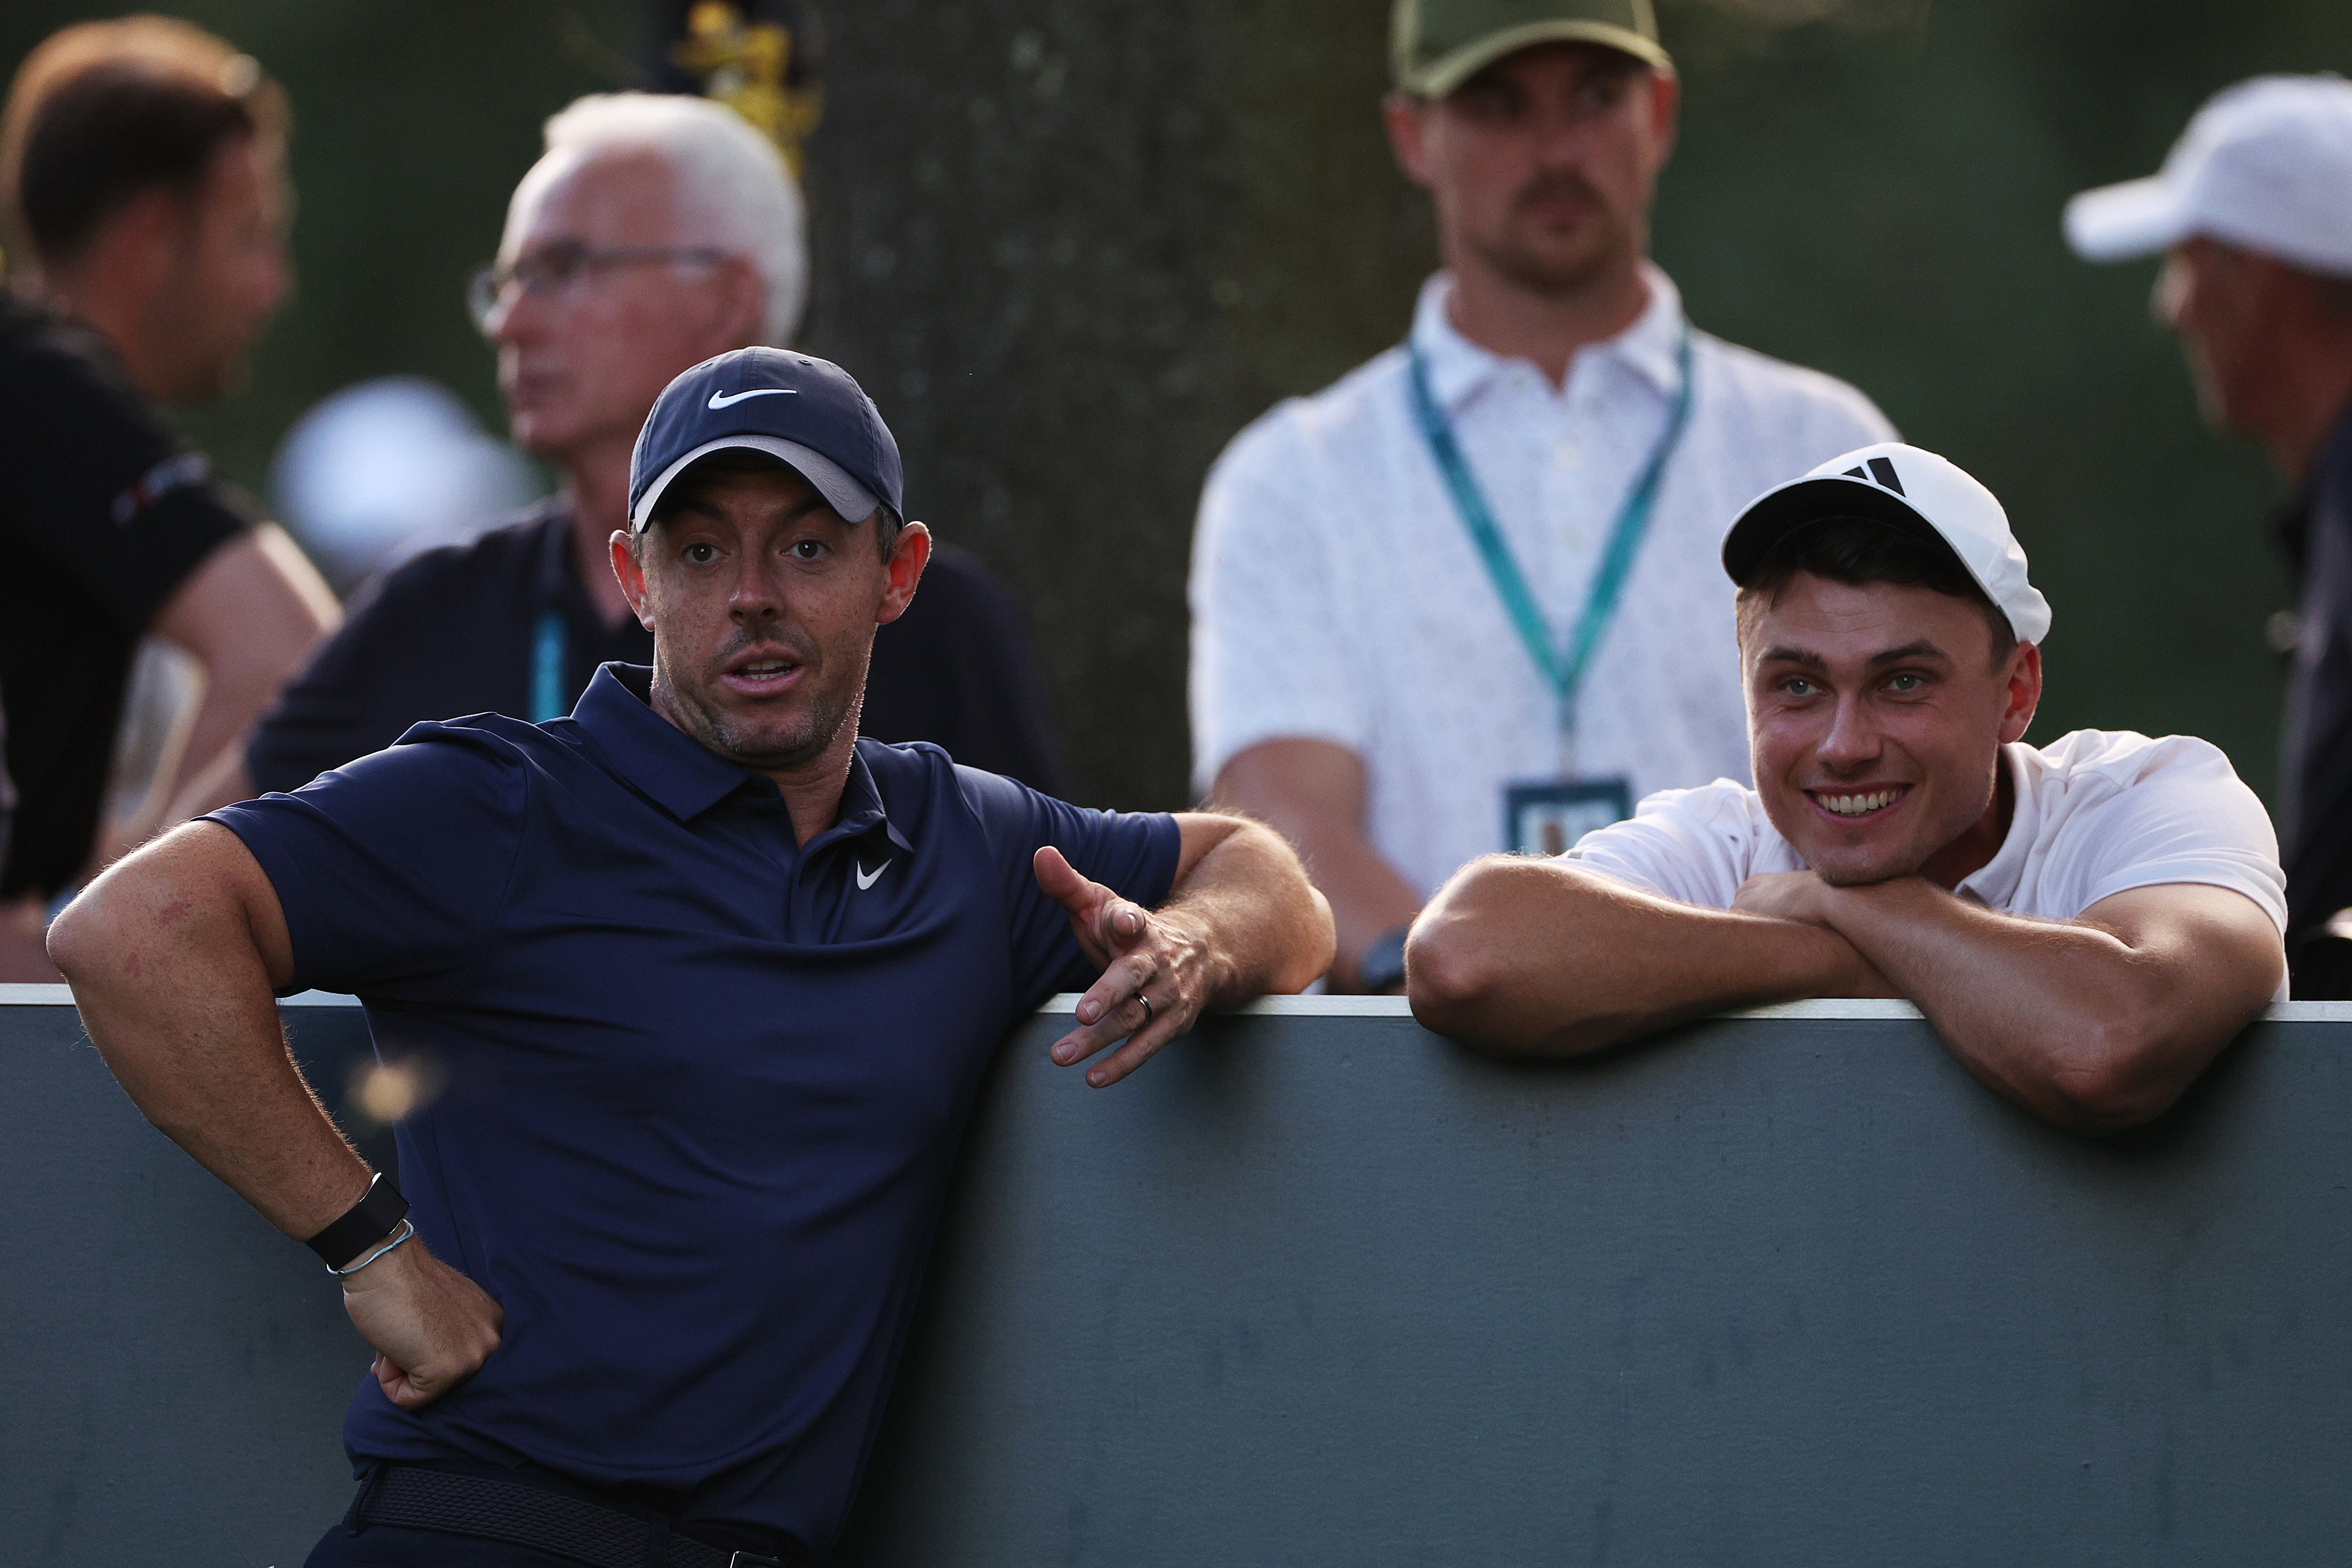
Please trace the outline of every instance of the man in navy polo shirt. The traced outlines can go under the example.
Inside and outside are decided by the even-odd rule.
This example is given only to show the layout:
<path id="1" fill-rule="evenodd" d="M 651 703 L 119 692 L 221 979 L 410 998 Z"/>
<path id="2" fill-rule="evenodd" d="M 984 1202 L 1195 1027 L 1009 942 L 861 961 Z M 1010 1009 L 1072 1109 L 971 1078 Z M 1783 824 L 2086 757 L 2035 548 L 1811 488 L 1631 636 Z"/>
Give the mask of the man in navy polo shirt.
<path id="1" fill-rule="evenodd" d="M 148 1117 L 342 1277 L 347 1309 L 378 1354 L 345 1426 L 362 1490 L 312 1564 L 806 1562 L 831 1546 L 875 1431 L 962 1125 L 985 1063 L 1009 1026 L 1055 990 L 1092 983 L 1054 1059 L 1074 1063 L 1125 1039 L 1087 1076 L 1112 1083 L 1209 1009 L 1307 984 L 1331 956 L 1330 915 L 1278 837 L 1233 817 L 1083 812 L 919 746 L 857 741 L 855 725 L 873 635 L 911 599 L 929 548 L 922 524 L 901 521 L 898 454 L 873 405 L 838 367 L 796 353 L 754 348 L 707 361 L 666 390 L 640 438 L 614 568 L 656 641 L 652 669 L 604 666 L 570 718 L 537 726 L 490 714 L 430 725 L 298 791 L 223 809 L 121 862 L 55 923 L 51 945 L 107 1062 Z M 397 1132 L 406 1200 L 370 1172 L 313 1100 L 284 1049 L 270 996 L 310 986 L 358 993 L 383 1056 L 429 1060 L 446 1086 Z"/>

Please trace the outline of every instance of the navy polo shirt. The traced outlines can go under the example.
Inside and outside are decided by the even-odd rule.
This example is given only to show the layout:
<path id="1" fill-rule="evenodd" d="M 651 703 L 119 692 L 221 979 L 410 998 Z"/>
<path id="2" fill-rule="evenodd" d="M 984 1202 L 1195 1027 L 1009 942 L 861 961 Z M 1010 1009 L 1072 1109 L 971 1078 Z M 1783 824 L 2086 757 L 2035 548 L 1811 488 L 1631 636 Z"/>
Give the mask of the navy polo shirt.
<path id="1" fill-rule="evenodd" d="M 1065 914 L 1034 883 L 1033 852 L 1055 844 L 1081 873 L 1149 906 L 1168 894 L 1180 839 L 1171 816 L 1087 812 L 951 762 L 938 747 L 858 741 L 836 825 L 800 847 L 774 785 L 703 749 L 649 709 L 645 668 L 606 665 L 569 717 L 540 727 L 493 714 L 413 727 L 398 742 L 302 787 L 212 813 L 255 854 L 283 905 L 295 958 L 292 987 L 357 993 L 383 1057 L 424 1058 L 443 1087 L 397 1130 L 401 1180 L 421 1235 L 503 1306 L 503 1341 L 475 1378 L 421 1412 L 402 1412 L 363 1378 L 344 1430 L 353 1458 L 528 1464 L 636 1493 L 687 1518 L 827 1550 L 838 1529 L 878 1421 L 968 1109 L 991 1054 L 1010 1026 L 1052 993 L 1092 981 Z"/>

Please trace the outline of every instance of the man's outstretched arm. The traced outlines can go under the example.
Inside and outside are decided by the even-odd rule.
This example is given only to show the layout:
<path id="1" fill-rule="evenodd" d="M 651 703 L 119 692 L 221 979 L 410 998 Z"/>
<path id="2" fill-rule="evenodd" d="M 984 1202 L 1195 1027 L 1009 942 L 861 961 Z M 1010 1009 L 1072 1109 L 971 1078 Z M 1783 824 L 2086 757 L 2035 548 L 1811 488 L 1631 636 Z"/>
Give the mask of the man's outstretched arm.
<path id="1" fill-rule="evenodd" d="M 1266 826 L 1245 819 L 1208 814 L 1180 814 L 1176 818 L 1181 837 L 1178 867 L 1169 898 L 1150 911 L 1082 877 L 1050 846 L 1037 850 L 1034 866 L 1040 886 L 1067 910 L 1081 946 L 1104 973 L 1076 1004 L 1077 1026 L 1052 1047 L 1053 1060 L 1066 1065 L 1084 1059 L 1123 1037 L 1126 1044 L 1087 1071 L 1087 1082 L 1102 1088 L 1126 1076 L 1169 1041 L 1188 1031 L 1202 1012 L 1233 1008 L 1265 994 L 1302 991 L 1329 966 L 1335 946 L 1331 911 L 1287 843 Z"/>
<path id="2" fill-rule="evenodd" d="M 2183 883 L 2137 888 L 2102 900 L 2071 922 L 2036 921 L 1990 911 L 1914 876 L 1860 887 L 1831 887 L 1808 871 L 1754 879 L 1740 893 L 1740 907 L 1814 922 L 1846 938 L 1917 1005 L 1949 1049 L 1977 1079 L 2055 1124 L 2085 1132 L 2115 1131 L 2152 1119 L 2166 1109 L 2273 997 L 2284 973 L 2284 950 L 2276 926 L 2252 899 L 2221 887 Z"/>
<path id="3" fill-rule="evenodd" d="M 1892 995 L 1885 983 L 1845 938 L 1817 924 L 1690 906 L 1652 895 L 1568 862 L 1491 856 L 1470 864 L 1449 881 L 1415 922 L 1407 949 L 1407 991 L 1415 1016 L 1425 1026 L 1479 1050 L 1500 1056 L 1568 1056 L 1595 1050 L 1717 1011 L 1803 997 Z"/>
<path id="4" fill-rule="evenodd" d="M 288 1236 L 308 1239 L 341 1215 L 364 1194 L 373 1174 L 312 1095 L 290 1056 L 276 1010 L 273 993 L 293 975 L 292 948 L 281 906 L 263 870 L 236 835 L 214 823 L 191 824 L 122 860 L 84 891 L 50 928 L 49 952 L 70 983 L 86 1027 L 108 1066 L 143 1114 Z M 473 1282 L 432 1258 L 417 1237 L 343 1279 L 344 1302 L 361 1333 L 377 1349 L 376 1375 L 393 1402 L 412 1408 L 426 1404 L 475 1372 L 497 1343 L 501 1311 Z"/>

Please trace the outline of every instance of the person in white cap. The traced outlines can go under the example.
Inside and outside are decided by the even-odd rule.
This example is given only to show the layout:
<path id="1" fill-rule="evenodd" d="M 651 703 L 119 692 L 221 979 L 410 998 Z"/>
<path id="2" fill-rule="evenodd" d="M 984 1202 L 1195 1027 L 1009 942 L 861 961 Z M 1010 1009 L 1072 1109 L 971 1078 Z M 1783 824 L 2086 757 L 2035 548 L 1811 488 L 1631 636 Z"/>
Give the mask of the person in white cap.
<path id="1" fill-rule="evenodd" d="M 2196 738 L 2079 730 L 2039 749 L 2022 743 L 2042 691 L 2041 644 L 2052 617 L 1996 499 L 1945 458 L 1890 443 L 1852 452 L 1753 501 L 1724 538 L 1721 559 L 1738 589 L 1737 614 L 1756 788 L 1729 781 L 1650 795 L 1633 819 L 1593 832 L 1562 858 L 1486 858 L 1457 874 L 1418 920 L 1408 948 L 1408 994 L 1424 1025 L 1496 1055 L 1564 1056 L 1592 1050 L 1726 1008 L 1821 996 L 1906 996 L 1973 1076 L 2054 1123 L 2093 1131 L 2131 1125 L 2161 1112 L 2283 985 L 2284 881 L 2268 816 L 2218 749 Z"/>
<path id="2" fill-rule="evenodd" d="M 2220 429 L 2259 441 L 2297 495 L 2279 531 L 2299 583 L 2298 633 L 2290 684 L 2279 819 L 2288 879 L 2289 940 L 2299 996 L 2352 996 L 2352 943 L 2326 936 L 2330 919 L 2352 905 L 2352 81 L 2322 75 L 2261 77 L 2227 89 L 2200 110 L 2155 176 L 2082 193 L 2066 208 L 2066 235 L 2079 254 L 2097 262 L 2164 255 L 2154 301 L 2157 317 L 2181 337 L 2207 419 Z"/>
<path id="3" fill-rule="evenodd" d="M 1396 0 L 1387 125 L 1401 167 L 1433 196 L 1444 269 L 1427 279 L 1405 340 L 1310 398 L 1286 401 L 1237 435 L 1206 479 L 1193 549 L 1191 697 L 1195 779 L 1204 794 L 1275 825 L 1301 847 L 1339 922 L 1335 989 L 1382 993 L 1402 983 L 1404 930 L 1427 896 L 1465 860 L 1489 850 L 1566 845 L 1659 786 L 1746 769 L 1729 591 L 1711 562 L 1722 520 L 1769 481 L 1895 432 L 1866 396 L 1841 382 L 1722 342 L 1691 324 L 1672 280 L 1647 258 L 1649 206 L 1675 136 L 1678 84 L 1647 0 Z"/>

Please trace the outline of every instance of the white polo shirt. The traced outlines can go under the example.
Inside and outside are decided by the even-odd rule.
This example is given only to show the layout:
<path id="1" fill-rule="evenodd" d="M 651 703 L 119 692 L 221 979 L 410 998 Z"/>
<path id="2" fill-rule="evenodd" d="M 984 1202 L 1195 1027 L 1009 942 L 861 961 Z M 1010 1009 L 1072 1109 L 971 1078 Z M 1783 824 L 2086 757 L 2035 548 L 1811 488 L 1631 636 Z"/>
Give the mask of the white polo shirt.
<path id="1" fill-rule="evenodd" d="M 1517 636 L 1412 415 L 1405 352 L 1391 349 L 1313 397 L 1285 401 L 1236 436 L 1213 469 L 1202 496 L 1192 560 L 1191 697 L 1196 783 L 1204 793 L 1229 758 L 1276 737 L 1328 741 L 1357 752 L 1369 769 L 1368 838 L 1425 897 L 1468 858 L 1503 848 L 1505 787 L 1561 773 L 1557 698 Z M 1648 534 L 1581 689 L 1577 773 L 1630 777 L 1633 796 L 1718 775 L 1746 776 L 1748 746 L 1729 584 L 1718 561 L 1722 533 L 1754 496 L 1840 453 L 1895 435 L 1869 400 L 1839 381 L 1694 333 L 1693 407 L 1662 481 Z M 1653 267 L 1649 310 L 1622 335 L 1577 353 L 1559 390 L 1529 362 L 1487 353 L 1447 322 L 1448 275 L 1424 285 L 1411 333 L 1426 358 L 1433 393 L 1559 645 L 1566 643 L 1622 505 L 1662 436 L 1677 387 L 1678 290 Z"/>
<path id="2" fill-rule="evenodd" d="M 2284 879 L 2270 816 L 2217 747 L 2194 737 L 2076 731 L 2039 750 L 2018 742 L 2002 748 L 2016 795 L 2011 828 L 1996 856 L 1955 889 L 1995 910 L 2052 921 L 2071 921 L 2105 898 L 2131 889 L 2170 882 L 2226 887 L 2252 900 L 2284 932 Z M 1566 858 L 1640 889 L 1687 904 L 1727 910 L 1749 876 L 1802 869 L 1805 862 L 1769 823 L 1757 792 L 1727 778 L 1702 787 L 1663 792 L 1642 801 L 1633 818 L 1588 834 Z"/>

